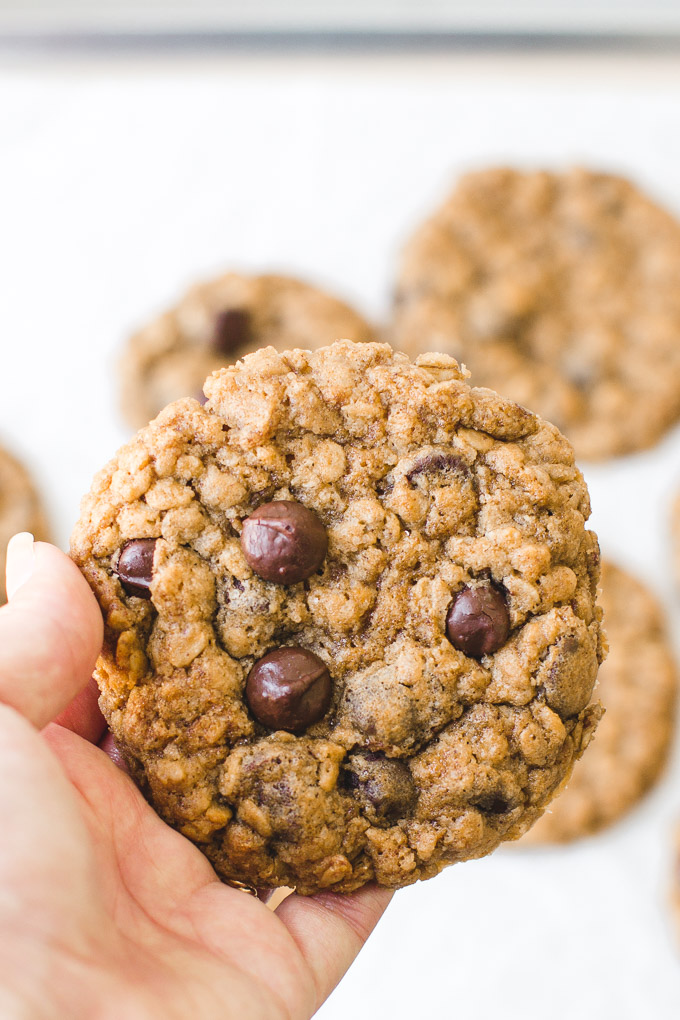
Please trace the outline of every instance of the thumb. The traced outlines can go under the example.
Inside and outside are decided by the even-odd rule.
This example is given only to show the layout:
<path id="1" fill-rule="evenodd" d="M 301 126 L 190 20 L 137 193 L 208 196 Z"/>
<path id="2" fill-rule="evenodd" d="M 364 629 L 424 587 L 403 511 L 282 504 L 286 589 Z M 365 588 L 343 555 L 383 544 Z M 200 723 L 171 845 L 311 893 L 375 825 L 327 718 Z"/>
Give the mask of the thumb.
<path id="1" fill-rule="evenodd" d="M 35 542 L 29 533 L 21 533 L 10 540 L 7 553 L 7 588 L 11 601 L 0 609 L 0 701 L 16 709 L 38 728 L 44 728 L 89 681 L 101 645 L 103 632 L 101 614 L 91 590 L 75 565 L 66 555 L 51 545 Z"/>

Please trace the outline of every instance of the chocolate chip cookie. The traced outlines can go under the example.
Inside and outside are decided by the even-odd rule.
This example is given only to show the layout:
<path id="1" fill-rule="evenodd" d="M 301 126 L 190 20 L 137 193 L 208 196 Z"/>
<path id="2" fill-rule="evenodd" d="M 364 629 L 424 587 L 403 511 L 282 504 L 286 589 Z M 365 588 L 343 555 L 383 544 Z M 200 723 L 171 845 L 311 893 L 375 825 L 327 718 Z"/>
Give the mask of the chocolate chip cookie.
<path id="1" fill-rule="evenodd" d="M 578 457 L 596 459 L 650 447 L 680 416 L 680 316 L 680 224 L 621 177 L 577 169 L 563 174 L 494 169 L 465 175 L 444 205 L 416 232 L 403 253 L 397 289 L 392 341 L 411 354 L 434 349 L 449 353 L 471 368 L 476 384 L 490 386 L 553 421 L 573 443 Z"/>
<path id="2" fill-rule="evenodd" d="M 357 341 L 370 340 L 373 332 L 369 324 L 345 303 L 303 282 L 277 275 L 251 277 L 229 273 L 191 289 L 175 307 L 131 337 L 120 364 L 121 399 L 124 415 L 135 428 L 144 425 L 171 401 L 188 395 L 204 400 L 202 389 L 206 376 L 216 369 L 233 363 L 250 351 L 270 345 L 279 350 L 295 347 L 315 348 L 342 338 Z"/>
<path id="3" fill-rule="evenodd" d="M 598 540 L 584 525 L 590 510 L 587 490 L 568 443 L 555 427 L 489 390 L 471 388 L 456 362 L 445 355 L 424 355 L 414 363 L 385 344 L 340 342 L 313 352 L 261 350 L 206 380 L 207 405 L 190 398 L 173 403 L 123 448 L 95 480 L 72 538 L 72 554 L 98 597 L 106 623 L 105 645 L 97 669 L 103 711 L 136 779 L 163 818 L 200 846 L 222 877 L 261 886 L 290 885 L 307 895 L 325 888 L 348 892 L 372 880 L 395 888 L 436 874 L 447 864 L 488 853 L 503 840 L 518 838 L 537 817 L 585 747 L 599 714 L 589 705 L 602 651 L 596 592 L 599 569 Z"/>
<path id="4" fill-rule="evenodd" d="M 566 842 L 594 833 L 619 819 L 634 806 L 658 779 L 668 759 L 673 735 L 677 688 L 677 670 L 667 636 L 663 611 L 654 596 L 644 585 L 620 568 L 606 561 L 603 565 L 601 602 L 610 652 L 600 671 L 595 694 L 605 707 L 605 715 L 586 757 L 577 765 L 565 790 L 522 842 Z"/>
<path id="5" fill-rule="evenodd" d="M 16 458 L 0 447 L 0 605 L 6 601 L 5 578 L 5 564 L 7 544 L 13 535 L 21 531 L 29 531 L 38 539 L 45 539 L 48 534 L 40 501 L 28 472 Z"/>

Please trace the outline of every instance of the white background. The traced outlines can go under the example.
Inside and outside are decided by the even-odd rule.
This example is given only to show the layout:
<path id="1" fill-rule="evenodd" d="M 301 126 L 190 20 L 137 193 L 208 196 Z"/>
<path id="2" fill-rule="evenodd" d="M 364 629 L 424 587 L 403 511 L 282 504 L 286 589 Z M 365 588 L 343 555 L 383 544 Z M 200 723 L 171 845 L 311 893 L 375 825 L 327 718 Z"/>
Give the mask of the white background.
<path id="1" fill-rule="evenodd" d="M 59 542 L 64 545 L 91 477 L 127 435 L 116 408 L 115 362 L 127 332 L 174 300 L 188 283 L 224 268 L 280 268 L 329 285 L 376 318 L 386 314 L 396 251 L 412 227 L 441 198 L 460 169 L 496 162 L 560 166 L 579 161 L 628 173 L 680 213 L 680 56 L 477 55 L 240 57 L 232 54 L 41 59 L 4 53 L 0 67 L 0 437 L 32 464 L 47 497 Z M 487 860 L 454 867 L 434 881 L 400 892 L 357 964 L 319 1015 L 325 1020 L 438 1016 L 465 1020 L 676 1019 L 680 1012 L 680 947 L 674 947 L 667 906 L 672 824 L 680 815 L 680 763 L 676 758 L 671 774 L 632 817 L 603 836 L 563 851 L 502 850 Z M 587 471 L 602 549 L 645 578 L 666 601 L 677 629 L 680 617 L 669 569 L 667 514 L 670 497 L 680 481 L 680 430 L 654 451 Z"/>

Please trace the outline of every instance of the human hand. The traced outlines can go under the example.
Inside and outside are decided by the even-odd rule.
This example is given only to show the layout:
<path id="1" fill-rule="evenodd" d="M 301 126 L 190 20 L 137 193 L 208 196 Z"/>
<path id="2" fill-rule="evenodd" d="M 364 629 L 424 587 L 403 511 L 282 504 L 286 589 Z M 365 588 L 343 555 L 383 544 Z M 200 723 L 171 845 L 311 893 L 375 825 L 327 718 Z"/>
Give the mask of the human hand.
<path id="1" fill-rule="evenodd" d="M 0 610 L 0 1012 L 4 1020 L 56 1018 L 104 1020 L 213 1020 L 274 1020 L 310 1017 L 346 971 L 388 904 L 390 891 L 370 886 L 348 897 L 329 893 L 307 898 L 291 895 L 273 912 L 260 900 L 221 883 L 200 851 L 156 816 L 126 774 L 98 746 L 106 732 L 91 674 L 102 639 L 102 617 L 90 589 L 73 563 L 55 548 L 20 534 L 9 543 L 7 571 L 9 603 Z"/>

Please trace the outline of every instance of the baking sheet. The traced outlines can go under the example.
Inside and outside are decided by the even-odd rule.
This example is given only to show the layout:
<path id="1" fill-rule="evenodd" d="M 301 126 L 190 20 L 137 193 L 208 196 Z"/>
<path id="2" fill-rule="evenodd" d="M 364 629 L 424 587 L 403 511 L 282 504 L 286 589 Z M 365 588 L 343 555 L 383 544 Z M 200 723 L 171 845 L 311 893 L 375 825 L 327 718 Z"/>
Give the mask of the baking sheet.
<path id="1" fill-rule="evenodd" d="M 582 163 L 629 173 L 653 194 L 680 212 L 680 71 L 674 58 L 460 55 L 440 58 L 150 59 L 6 61 L 0 69 L 0 345 L 0 438 L 26 457 L 41 479 L 63 545 L 93 474 L 127 436 L 116 409 L 115 359 L 126 333 L 174 299 L 189 282 L 227 267 L 284 269 L 332 287 L 377 318 L 387 312 L 396 250 L 411 228 L 444 194 L 460 170 L 505 161 L 530 166 Z M 680 816 L 680 763 L 677 754 L 667 778 L 632 816 L 607 834 L 568 849 L 547 852 L 504 850 L 488 859 L 451 868 L 437 879 L 400 892 L 354 968 L 318 1016 L 325 1019 L 432 1016 L 485 1020 L 498 1014 L 507 1020 L 675 1019 L 680 1007 L 680 950 L 674 947 L 667 909 L 671 826 Z M 667 512 L 673 490 L 680 485 L 680 429 L 651 452 L 586 470 L 603 551 L 643 577 L 666 602 L 677 634 L 680 612 L 669 571 Z"/>

